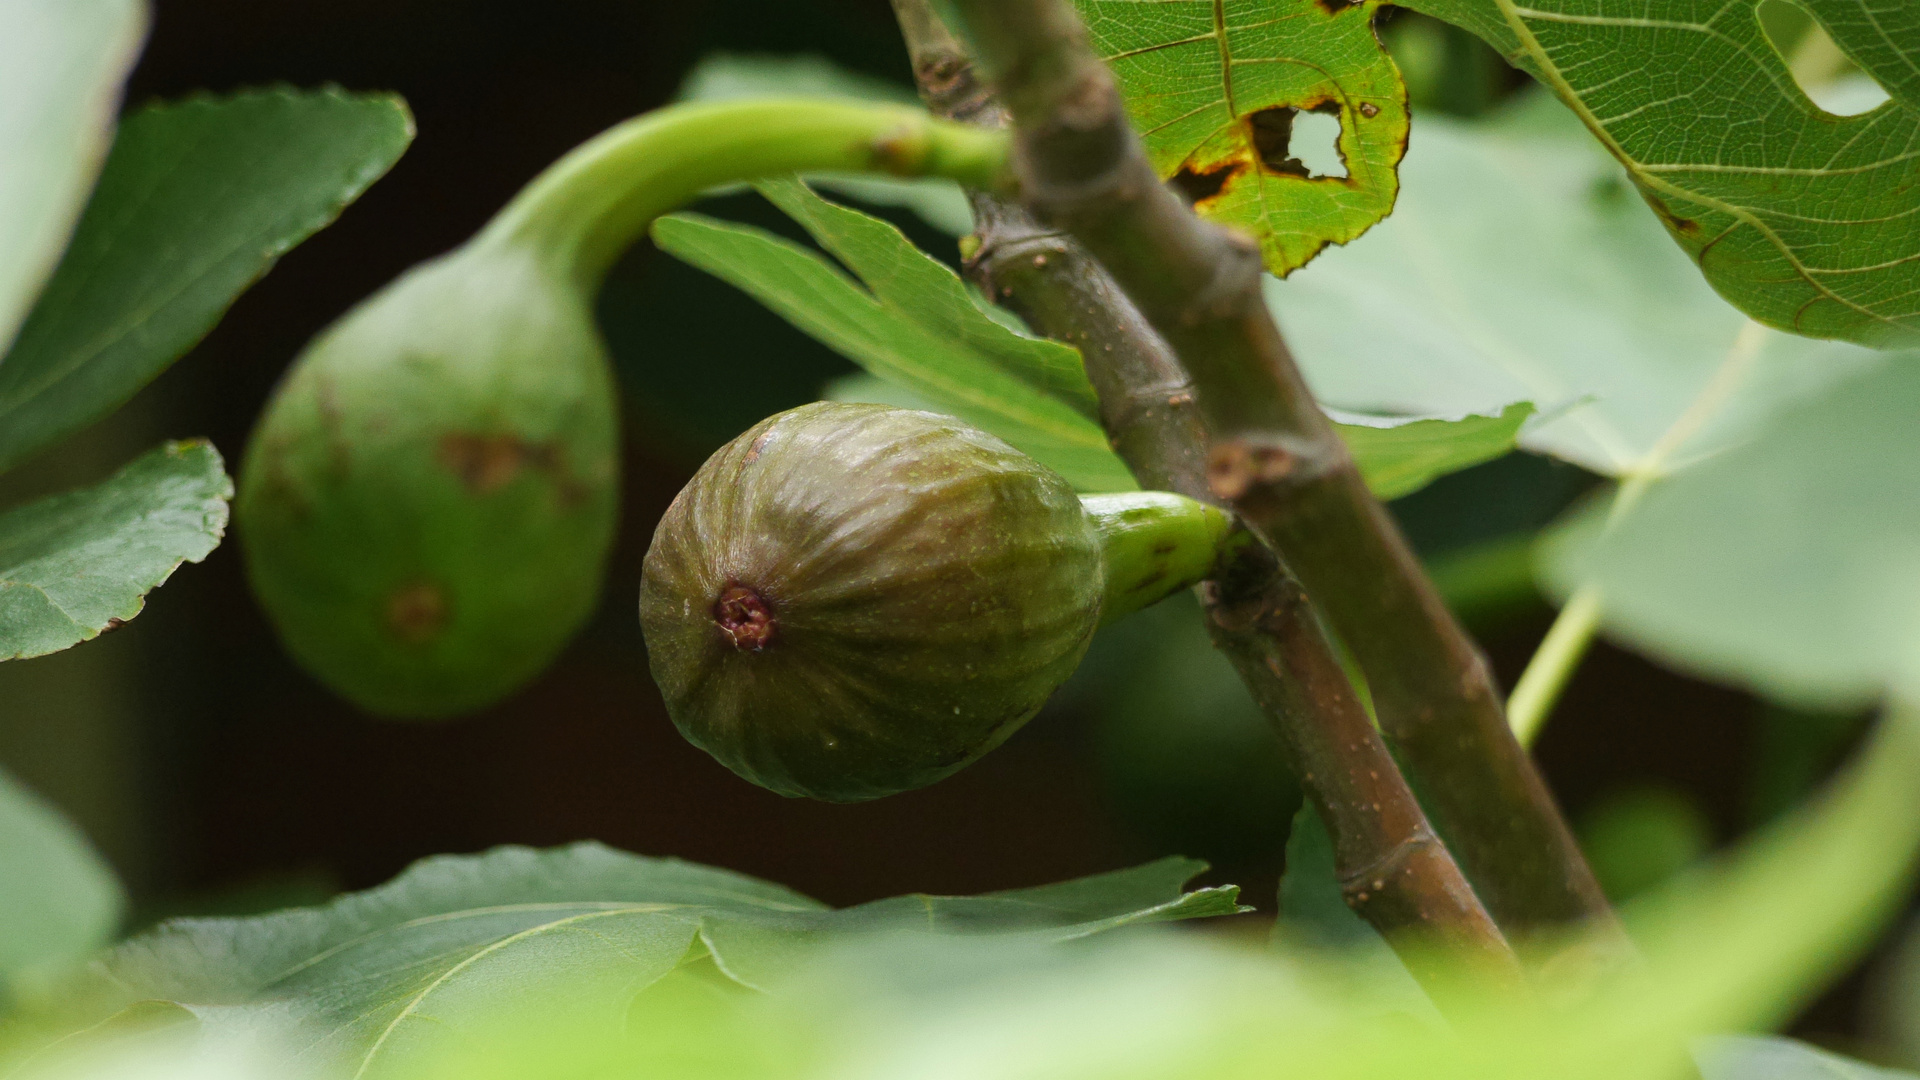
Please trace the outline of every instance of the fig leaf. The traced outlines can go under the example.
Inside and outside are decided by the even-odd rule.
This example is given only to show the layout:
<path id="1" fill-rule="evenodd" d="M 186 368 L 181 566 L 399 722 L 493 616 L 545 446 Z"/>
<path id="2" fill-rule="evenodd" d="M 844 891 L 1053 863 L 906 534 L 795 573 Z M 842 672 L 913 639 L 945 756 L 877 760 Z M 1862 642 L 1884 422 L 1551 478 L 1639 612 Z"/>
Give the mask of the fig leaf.
<path id="1" fill-rule="evenodd" d="M 218 545 L 225 532 L 233 486 L 213 445 L 198 440 L 165 444 L 138 458 L 99 486 L 43 498 L 0 514 L 0 660 L 34 657 L 65 649 L 124 623 L 142 611 L 145 594 L 165 581 L 183 561 L 199 562 Z"/>

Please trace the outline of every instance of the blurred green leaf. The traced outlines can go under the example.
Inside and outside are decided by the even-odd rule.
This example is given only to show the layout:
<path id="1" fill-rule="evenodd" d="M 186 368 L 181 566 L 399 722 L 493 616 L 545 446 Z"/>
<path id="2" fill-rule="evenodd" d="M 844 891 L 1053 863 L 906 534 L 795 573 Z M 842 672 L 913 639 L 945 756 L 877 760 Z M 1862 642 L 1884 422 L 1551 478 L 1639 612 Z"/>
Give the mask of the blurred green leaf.
<path id="1" fill-rule="evenodd" d="M 974 342 L 998 340 L 1000 350 L 1066 348 L 1021 335 L 972 307 L 972 334 L 956 338 L 920 320 L 919 307 L 904 308 L 875 296 L 817 253 L 763 231 L 689 214 L 662 217 L 653 227 L 654 242 L 664 250 L 741 288 L 800 328 L 872 372 L 893 380 L 946 411 L 997 435 L 1054 470 L 1085 491 L 1120 491 L 1138 486 L 1109 448 L 1098 424 L 1067 403 L 1050 396 L 999 364 L 997 355 L 975 347 Z M 949 278 L 956 289 L 965 288 L 954 275 L 916 252 L 916 256 Z"/>
<path id="2" fill-rule="evenodd" d="M 1920 687 L 1920 431 L 1920 355 L 1903 355 L 1777 420 L 1765 438 L 1737 447 L 1648 489 L 1632 512 L 1606 523 L 1606 508 L 1594 505 L 1554 538 L 1545 551 L 1547 574 L 1560 588 L 1591 582 L 1607 597 L 1603 624 L 1610 633 L 1691 670 L 1811 708 L 1871 705 L 1891 687 Z"/>
<path id="3" fill-rule="evenodd" d="M 1902 1070 L 1883 1069 L 1821 1050 L 1791 1039 L 1753 1036 L 1724 1036 L 1704 1040 L 1696 1052 L 1703 1080 L 1914 1080 L 1916 1074 Z"/>
<path id="4" fill-rule="evenodd" d="M 140 0 L 12 0 L 0 6 L 0 163 L 0 293 L 0 356 L 4 354 L 68 240 L 109 142 L 125 75 L 136 59 L 146 26 L 146 7 Z"/>
<path id="5" fill-rule="evenodd" d="M 710 956 L 719 973 L 744 986 L 766 986 L 825 943 L 868 935 L 907 932 L 1025 934 L 1036 940 L 1068 940 L 1120 926 L 1235 912 L 1234 889 L 1180 890 L 1202 865 L 1175 859 L 1053 886 L 972 897 L 901 897 L 836 911 L 775 884 L 678 860 L 640 857 L 585 843 L 546 852 L 508 846 L 479 856 L 426 859 L 387 885 L 315 908 L 250 919 L 174 921 L 127 942 L 97 966 L 96 1008 L 148 998 L 191 1006 L 209 1028 L 233 1032 L 264 1030 L 292 1041 L 307 1064 L 349 1066 L 359 1075 L 408 1075 L 425 1059 L 486 1037 L 504 1008 L 564 1001 L 574 1023 L 604 1039 L 619 1033 L 636 994 L 685 963 Z"/>
<path id="6" fill-rule="evenodd" d="M 1156 170 L 1188 193 L 1202 215 L 1257 237 L 1267 269 L 1281 276 L 1304 264 L 1328 243 L 1347 243 L 1388 214 L 1395 202 L 1395 168 L 1408 142 L 1406 94 L 1397 70 L 1373 30 L 1379 0 L 1329 3 L 1322 0 L 1165 0 L 1149 5 L 1133 0 L 1076 0 L 1098 52 L 1109 61 Z M 1317 122 L 1338 131 L 1308 132 Z M 1313 146 L 1316 134 L 1332 147 Z"/>
<path id="7" fill-rule="evenodd" d="M 0 513 L 0 660 L 27 658 L 65 649 L 134 618 L 143 607 L 145 594 L 165 581 L 183 561 L 198 562 L 217 546 L 225 532 L 233 488 L 218 452 L 206 441 L 171 442 L 146 453 L 99 486 L 52 496 Z"/>
<path id="8" fill-rule="evenodd" d="M 1181 593 L 1101 631 L 1070 689 L 1089 689 L 1097 704 L 1092 747 L 1109 804 L 1141 850 L 1190 852 L 1235 873 L 1244 865 L 1266 868 L 1285 842 L 1287 825 L 1299 803 L 1299 790 L 1274 731 L 1225 656 L 1211 646 L 1198 605 L 1191 595 Z"/>
<path id="9" fill-rule="evenodd" d="M 78 962 L 105 943 L 118 925 L 125 899 L 114 874 L 77 826 L 52 806 L 0 770 L 0 1004 L 10 980 L 43 976 Z"/>
<path id="10" fill-rule="evenodd" d="M 278 89 L 150 106 L 125 120 L 70 247 L 0 366 L 0 469 L 103 416 L 132 396 L 210 331 L 237 296 L 294 246 L 329 223 L 397 160 L 413 136 L 412 118 L 396 96 Z"/>
<path id="11" fill-rule="evenodd" d="M 1503 456 L 1514 448 L 1519 431 L 1534 412 L 1532 404 L 1518 401 L 1485 415 L 1468 414 L 1448 417 L 1379 417 L 1335 411 L 1333 415 L 1371 490 L 1383 501 L 1414 493 L 1439 477 Z"/>
<path id="12" fill-rule="evenodd" d="M 1802 0 L 1842 48 L 1897 99 L 1861 116 L 1834 117 L 1810 102 L 1767 37 L 1752 0 L 1408 0 L 1407 6 L 1471 29 L 1556 91 L 1623 166 L 1679 244 L 1722 294 L 1756 319 L 1781 329 L 1872 344 L 1893 344 L 1920 339 L 1920 186 L 1920 82 L 1913 58 L 1920 53 L 1920 7 L 1867 0 Z"/>
<path id="13" fill-rule="evenodd" d="M 1613 793 L 1583 813 L 1577 827 L 1581 845 L 1607 896 L 1617 904 L 1651 890 L 1701 859 L 1712 848 L 1713 830 L 1701 809 L 1684 794 L 1671 789 L 1647 787 Z"/>
<path id="14" fill-rule="evenodd" d="M 772 96 L 864 100 L 920 105 L 920 99 L 912 88 L 847 70 L 822 57 L 810 55 L 707 54 L 684 78 L 676 100 L 720 100 Z M 972 210 L 966 195 L 956 182 L 940 178 L 899 179 L 881 174 L 808 173 L 807 182 L 871 205 L 898 206 L 911 210 L 932 226 L 953 236 L 969 234 L 973 228 Z"/>
<path id="15" fill-rule="evenodd" d="M 1051 397 L 1064 401 L 1090 420 L 1097 417 L 1098 403 L 1076 348 L 1026 332 L 1006 311 L 990 304 L 948 268 L 919 250 L 896 227 L 866 214 L 823 200 L 797 181 L 775 181 L 756 185 L 765 197 L 802 226 L 830 254 L 855 274 L 885 306 L 910 316 L 932 333 L 952 340 Z"/>
<path id="16" fill-rule="evenodd" d="M 1519 444 L 1615 477 L 1670 472 L 1751 436 L 1778 409 L 1877 363 L 1878 353 L 1853 346 L 1812 341 L 1759 328 L 1716 296 L 1642 209 L 1616 167 L 1592 146 L 1571 116 L 1549 98 L 1537 96 L 1493 122 L 1469 123 L 1427 116 L 1401 169 L 1402 193 L 1391 222 L 1285 282 L 1268 281 L 1268 295 L 1317 395 L 1329 405 L 1372 413 L 1488 414 L 1513 401 L 1533 401 L 1539 411 L 1520 433 Z"/>
<path id="17" fill-rule="evenodd" d="M 1274 943 L 1281 948 L 1382 948 L 1386 945 L 1374 928 L 1347 906 L 1338 878 L 1331 836 L 1311 806 L 1302 806 L 1294 817 L 1287 844 L 1286 865 L 1279 889 L 1280 917 L 1274 928 Z"/>
<path id="18" fill-rule="evenodd" d="M 1899 908 L 1920 826 L 1910 809 L 1920 790 L 1920 738 L 1911 715 L 1891 719 L 1874 751 L 1823 806 L 1748 845 L 1735 858 L 1629 910 L 1630 923 L 1646 947 L 1646 966 L 1629 965 L 1598 985 L 1547 973 L 1545 985 L 1513 998 L 1484 985 L 1466 989 L 1444 1027 L 1396 1014 L 1389 988 L 1346 982 L 1297 950 L 1264 960 L 1186 939 L 1106 939 L 1082 949 L 993 956 L 934 955 L 899 950 L 837 959 L 836 967 L 774 999 L 789 1010 L 793 1027 L 813 1034 L 825 1060 L 806 1074 L 848 1080 L 991 1076 L 999 1080 L 1145 1080 L 1152 1077 L 1269 1077 L 1278 1080 L 1677 1080 L 1687 1074 L 1687 1042 L 1701 1033 L 1778 1023 L 1848 962 L 1880 920 Z"/>
<path id="19" fill-rule="evenodd" d="M 1088 491 L 1130 490 L 1136 484 L 1093 419 L 1097 402 L 1076 349 L 1028 334 L 886 222 L 818 198 L 797 182 L 765 184 L 760 188 L 868 286 L 870 293 L 818 254 L 765 232 L 689 214 L 669 216 L 654 225 L 655 242 L 663 249 L 740 287 L 800 328 L 895 385 L 885 391 L 860 382 L 844 382 L 837 392 L 846 398 L 925 407 L 955 415 L 998 435 Z M 1340 414 L 1340 425 L 1370 486 L 1388 498 L 1410 493 L 1438 476 L 1505 454 L 1530 412 L 1529 405 L 1501 402 L 1486 413 L 1443 417 Z"/>

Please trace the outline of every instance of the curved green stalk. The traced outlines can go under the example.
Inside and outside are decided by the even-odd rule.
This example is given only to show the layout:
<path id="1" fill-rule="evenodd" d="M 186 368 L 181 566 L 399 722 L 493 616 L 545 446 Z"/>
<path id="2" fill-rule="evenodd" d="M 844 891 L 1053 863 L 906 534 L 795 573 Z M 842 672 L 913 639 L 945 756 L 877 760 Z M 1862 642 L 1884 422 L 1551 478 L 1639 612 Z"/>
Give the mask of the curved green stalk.
<path id="1" fill-rule="evenodd" d="M 1578 589 L 1563 608 L 1527 665 L 1509 698 L 1507 709 L 1509 723 L 1522 746 L 1530 747 L 1594 639 L 1602 612 L 1602 598 L 1598 588 L 1590 585 Z"/>
<path id="2" fill-rule="evenodd" d="M 1104 625 L 1153 604 L 1212 575 L 1222 556 L 1248 537 L 1224 510 L 1166 491 L 1082 496 L 1082 505 L 1102 539 L 1106 568 L 1106 585 L 1100 620 Z"/>
<path id="3" fill-rule="evenodd" d="M 942 176 L 985 189 L 999 186 L 1005 175 L 1008 146 L 1006 133 L 974 128 L 935 118 L 921 110 L 898 105 L 795 99 L 769 99 L 675 105 L 648 113 L 613 128 L 571 152 L 536 178 L 474 239 L 475 246 L 512 243 L 561 260 L 581 284 L 594 287 L 614 261 L 658 217 L 691 202 L 705 190 L 727 184 L 808 171 L 863 171 L 905 176 Z"/>

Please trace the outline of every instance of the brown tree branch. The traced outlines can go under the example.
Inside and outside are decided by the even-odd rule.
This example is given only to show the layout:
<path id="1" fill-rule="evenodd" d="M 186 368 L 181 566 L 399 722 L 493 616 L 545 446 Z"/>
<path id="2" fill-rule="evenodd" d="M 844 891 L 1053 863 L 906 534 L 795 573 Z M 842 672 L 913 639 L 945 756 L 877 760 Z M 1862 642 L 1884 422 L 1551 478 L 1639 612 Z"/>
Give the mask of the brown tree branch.
<path id="1" fill-rule="evenodd" d="M 1202 593 L 1211 636 L 1236 667 L 1275 729 L 1312 803 L 1334 839 L 1337 869 L 1348 904 L 1396 943 L 1430 945 L 1435 938 L 1476 955 L 1488 969 L 1517 977 L 1517 966 L 1507 944 L 1428 822 L 1357 699 L 1303 592 L 1266 547 L 1249 543 Z M 968 268 L 985 289 L 1014 308 L 1038 330 L 1080 347 L 1101 404 L 1102 420 L 1118 452 L 1145 486 L 1216 502 L 1207 485 L 1206 434 L 1187 375 L 1165 344 L 1099 265 L 1065 234 L 1039 226 L 1024 210 L 985 193 L 973 195 L 978 246 Z M 973 81 L 969 59 L 920 0 L 895 0 L 923 92 L 937 113 L 988 124 L 1002 120 L 989 96 Z M 1434 954 L 1418 946 L 1405 953 L 1413 966 L 1428 963 Z"/>
<path id="2" fill-rule="evenodd" d="M 1365 488 L 1351 457 L 1311 396 L 1263 302 L 1258 251 L 1242 237 L 1203 223 L 1157 178 L 1129 124 L 1112 76 L 1089 46 L 1077 14 L 1065 0 L 948 0 L 1016 125 L 1016 165 L 1024 200 L 1040 219 L 1063 228 L 1090 250 L 1190 371 L 1207 432 L 1207 484 L 1285 558 L 1350 647 L 1365 674 L 1382 728 L 1420 787 L 1444 835 L 1502 924 L 1523 935 L 1582 920 L 1611 921 L 1610 910 L 1544 783 L 1509 730 L 1489 672 L 1478 651 L 1448 612 L 1385 510 Z"/>

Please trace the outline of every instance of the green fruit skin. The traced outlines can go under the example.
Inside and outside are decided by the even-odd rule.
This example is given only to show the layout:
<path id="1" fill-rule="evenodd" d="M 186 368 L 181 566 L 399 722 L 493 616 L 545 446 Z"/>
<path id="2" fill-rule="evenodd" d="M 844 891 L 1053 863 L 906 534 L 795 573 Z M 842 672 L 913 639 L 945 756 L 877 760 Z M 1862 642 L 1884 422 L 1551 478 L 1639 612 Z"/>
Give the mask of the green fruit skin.
<path id="1" fill-rule="evenodd" d="M 295 659 L 334 689 L 371 712 L 398 717 L 443 717 L 473 710 L 501 698 L 544 669 L 594 608 L 617 515 L 617 413 L 612 371 L 584 300 L 569 277 L 529 251 L 496 245 L 469 247 L 410 271 L 320 335 L 297 360 L 265 411 L 246 452 L 235 510 L 252 586 Z"/>
<path id="2" fill-rule="evenodd" d="M 1033 716 L 1080 662 L 1099 620 L 1105 575 L 1099 538 L 1067 483 L 1003 442 L 948 417 L 878 405 L 822 402 L 777 414 L 711 456 L 663 516 L 645 562 L 640 607 L 652 672 L 681 733 L 744 778 L 781 794 L 841 802 L 869 799 L 932 784 L 986 753 Z M 739 648 L 715 619 L 715 601 L 734 584 L 757 591 L 775 622 L 764 649 Z"/>

